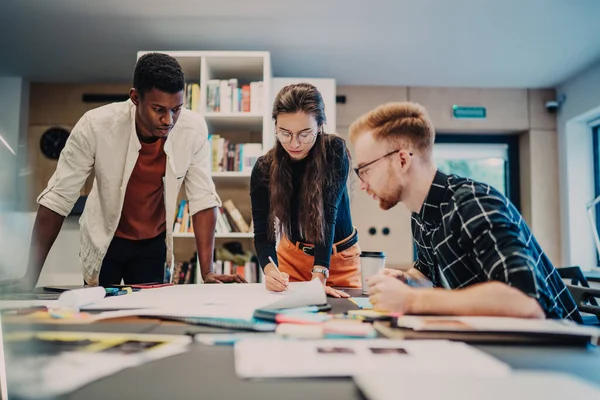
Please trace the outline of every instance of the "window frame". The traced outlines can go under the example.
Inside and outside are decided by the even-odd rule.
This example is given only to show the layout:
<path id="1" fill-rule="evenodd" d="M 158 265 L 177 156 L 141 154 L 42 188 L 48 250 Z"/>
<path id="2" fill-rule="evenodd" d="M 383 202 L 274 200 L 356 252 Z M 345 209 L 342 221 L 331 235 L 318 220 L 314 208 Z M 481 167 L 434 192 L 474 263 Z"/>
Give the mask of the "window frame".
<path id="1" fill-rule="evenodd" d="M 508 146 L 507 153 L 507 162 L 505 167 L 506 181 L 506 196 L 513 204 L 518 211 L 521 212 L 520 191 L 520 176 L 519 153 L 519 134 L 452 134 L 436 133 L 435 144 L 505 144 Z"/>

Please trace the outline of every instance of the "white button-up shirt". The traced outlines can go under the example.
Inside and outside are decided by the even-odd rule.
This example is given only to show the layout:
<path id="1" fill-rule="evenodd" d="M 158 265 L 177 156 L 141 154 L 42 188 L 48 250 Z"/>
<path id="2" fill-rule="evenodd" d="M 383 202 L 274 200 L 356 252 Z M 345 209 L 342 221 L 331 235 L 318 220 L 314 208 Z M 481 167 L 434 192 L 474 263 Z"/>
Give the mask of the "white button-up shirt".
<path id="1" fill-rule="evenodd" d="M 135 105 L 130 100 L 111 104 L 88 111 L 75 125 L 60 156 L 56 170 L 47 187 L 38 197 L 38 203 L 63 216 L 67 216 L 72 209 L 89 174 L 94 170 L 95 178 L 80 221 L 81 240 L 80 245 L 80 257 L 84 278 L 89 285 L 97 285 L 102 262 L 119 223 L 127 186 L 141 147 L 135 128 Z M 167 161 L 164 183 L 167 235 L 167 263 L 170 267 L 173 262 L 173 247 L 172 228 L 178 194 L 184 181 L 191 215 L 205 209 L 222 206 L 211 177 L 211 153 L 206 122 L 199 114 L 183 108 L 181 114 L 164 145 Z"/>

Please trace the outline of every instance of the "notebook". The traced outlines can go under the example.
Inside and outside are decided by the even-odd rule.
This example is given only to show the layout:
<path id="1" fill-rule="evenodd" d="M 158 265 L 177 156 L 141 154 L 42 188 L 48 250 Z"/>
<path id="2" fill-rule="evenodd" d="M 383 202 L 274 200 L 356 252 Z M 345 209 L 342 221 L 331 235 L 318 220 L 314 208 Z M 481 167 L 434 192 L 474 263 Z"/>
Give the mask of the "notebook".
<path id="1" fill-rule="evenodd" d="M 161 316 L 149 316 L 152 318 L 158 318 L 164 320 L 183 322 L 188 324 L 214 327 L 227 329 L 253 331 L 260 332 L 273 332 L 276 330 L 277 324 L 272 322 L 253 318 L 249 320 L 243 319 L 224 318 L 204 317 L 186 317 L 163 315 Z"/>

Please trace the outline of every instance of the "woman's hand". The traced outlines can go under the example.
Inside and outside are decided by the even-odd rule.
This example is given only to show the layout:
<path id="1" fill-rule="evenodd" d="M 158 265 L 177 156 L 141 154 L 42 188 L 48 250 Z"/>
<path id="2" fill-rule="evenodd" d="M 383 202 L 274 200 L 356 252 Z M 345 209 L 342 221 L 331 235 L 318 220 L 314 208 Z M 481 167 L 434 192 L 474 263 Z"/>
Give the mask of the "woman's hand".
<path id="1" fill-rule="evenodd" d="M 321 273 L 316 272 L 312 274 L 312 280 L 319 280 L 324 286 L 326 295 L 337 298 L 348 298 L 351 296 L 350 295 L 340 290 L 335 289 L 326 285 L 326 280 L 325 275 Z"/>
<path id="2" fill-rule="evenodd" d="M 281 292 L 287 290 L 288 285 L 289 281 L 289 274 L 284 272 L 280 272 L 271 262 L 265 266 L 264 270 L 265 276 L 265 286 L 267 290 L 275 292 Z"/>

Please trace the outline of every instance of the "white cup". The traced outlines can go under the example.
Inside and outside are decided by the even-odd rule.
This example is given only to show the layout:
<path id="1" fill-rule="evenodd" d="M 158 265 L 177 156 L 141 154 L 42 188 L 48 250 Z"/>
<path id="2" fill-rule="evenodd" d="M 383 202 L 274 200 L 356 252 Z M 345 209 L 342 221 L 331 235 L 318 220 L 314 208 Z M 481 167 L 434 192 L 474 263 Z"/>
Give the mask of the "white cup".
<path id="1" fill-rule="evenodd" d="M 363 251 L 360 256 L 361 264 L 362 286 L 362 292 L 364 295 L 368 294 L 368 287 L 367 278 L 377 274 L 377 273 L 385 268 L 385 259 L 386 257 L 384 252 L 377 252 Z"/>

